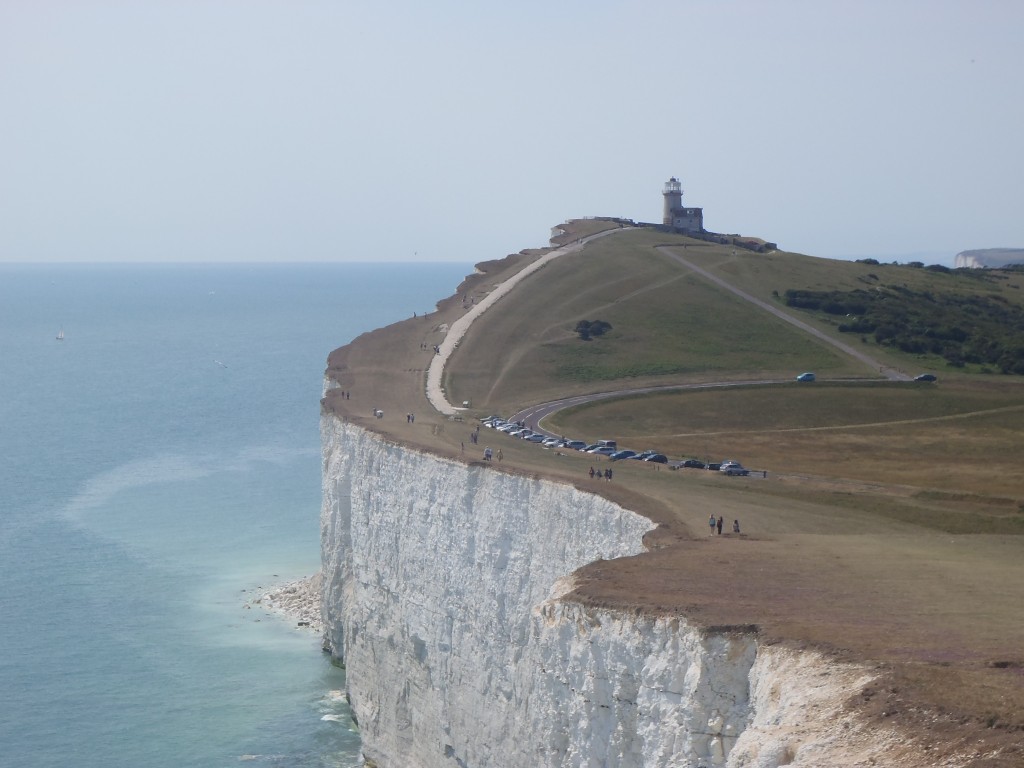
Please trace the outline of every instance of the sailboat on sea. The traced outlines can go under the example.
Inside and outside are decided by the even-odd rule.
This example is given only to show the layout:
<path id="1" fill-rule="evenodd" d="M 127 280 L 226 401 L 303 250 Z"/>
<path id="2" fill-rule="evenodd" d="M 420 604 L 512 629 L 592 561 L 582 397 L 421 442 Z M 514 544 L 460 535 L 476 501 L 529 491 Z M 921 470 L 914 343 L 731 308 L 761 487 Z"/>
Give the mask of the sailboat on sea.
<path id="1" fill-rule="evenodd" d="M 56 337 L 56 340 L 61 341 L 65 340 L 64 339 L 64 333 L 63 328 L 60 328 L 60 329 Z"/>

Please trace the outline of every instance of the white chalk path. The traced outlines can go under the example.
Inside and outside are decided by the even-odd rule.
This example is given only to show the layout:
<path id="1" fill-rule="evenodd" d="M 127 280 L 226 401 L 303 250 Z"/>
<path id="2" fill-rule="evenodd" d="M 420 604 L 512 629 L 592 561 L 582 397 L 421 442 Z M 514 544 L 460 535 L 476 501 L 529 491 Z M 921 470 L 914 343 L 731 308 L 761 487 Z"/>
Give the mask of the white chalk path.
<path id="1" fill-rule="evenodd" d="M 584 245 L 596 239 L 622 231 L 629 228 L 618 228 L 601 232 L 579 240 L 550 252 L 498 285 L 483 299 L 472 307 L 467 313 L 451 324 L 443 342 L 439 346 L 439 353 L 435 354 L 428 368 L 426 384 L 426 395 L 432 406 L 443 415 L 454 416 L 464 409 L 453 406 L 448 400 L 442 386 L 444 368 L 453 352 L 473 322 L 505 295 L 520 281 L 560 256 L 580 250 Z"/>

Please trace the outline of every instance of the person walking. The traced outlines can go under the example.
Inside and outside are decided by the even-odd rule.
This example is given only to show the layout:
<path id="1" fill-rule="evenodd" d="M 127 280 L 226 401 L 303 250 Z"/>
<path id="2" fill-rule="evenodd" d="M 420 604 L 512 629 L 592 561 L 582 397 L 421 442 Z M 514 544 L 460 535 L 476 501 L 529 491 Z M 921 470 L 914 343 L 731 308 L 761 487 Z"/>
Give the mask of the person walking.
<path id="1" fill-rule="evenodd" d="M 738 534 L 742 531 L 740 531 L 740 526 L 737 519 L 734 519 L 733 526 L 733 532 Z"/>
<path id="2" fill-rule="evenodd" d="M 718 535 L 721 535 L 724 521 L 722 516 L 719 516 L 717 520 L 717 525 L 716 523 L 717 531 Z"/>
<path id="3" fill-rule="evenodd" d="M 712 514 L 709 518 L 709 525 L 711 529 L 711 534 L 714 535 L 715 533 L 716 525 L 717 521 L 715 516 Z"/>

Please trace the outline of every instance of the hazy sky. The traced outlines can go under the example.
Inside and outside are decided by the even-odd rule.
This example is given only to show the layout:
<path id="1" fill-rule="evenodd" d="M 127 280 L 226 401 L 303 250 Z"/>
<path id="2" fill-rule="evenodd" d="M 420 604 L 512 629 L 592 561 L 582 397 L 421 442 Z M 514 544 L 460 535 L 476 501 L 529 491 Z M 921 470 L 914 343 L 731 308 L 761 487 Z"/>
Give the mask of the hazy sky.
<path id="1" fill-rule="evenodd" d="M 762 236 L 787 249 L 829 257 L 870 256 L 948 262 L 959 249 L 1024 245 L 1024 3 L 1015 0 L 804 2 L 752 0 L 560 0 L 389 2 L 225 0 L 0 0 L 0 261 L 169 261 L 485 260 L 546 243 L 550 227 L 570 217 L 606 214 L 659 222 L 662 184 L 673 174 L 683 181 L 685 203 L 704 208 L 707 229 Z"/>

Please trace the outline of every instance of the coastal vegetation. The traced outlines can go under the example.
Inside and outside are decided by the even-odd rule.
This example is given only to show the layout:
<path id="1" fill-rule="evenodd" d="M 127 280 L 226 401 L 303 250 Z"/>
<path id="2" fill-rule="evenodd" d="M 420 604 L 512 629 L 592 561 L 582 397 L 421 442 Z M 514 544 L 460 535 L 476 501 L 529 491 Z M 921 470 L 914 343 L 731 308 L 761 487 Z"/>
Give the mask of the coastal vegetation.
<path id="1" fill-rule="evenodd" d="M 574 330 L 579 336 L 581 340 L 588 341 L 595 337 L 600 336 L 612 328 L 611 324 L 602 320 L 589 321 L 591 320 L 580 320 L 577 324 Z"/>
<path id="2" fill-rule="evenodd" d="M 937 289 L 914 289 L 902 285 L 880 283 L 872 289 L 859 288 L 852 291 L 829 291 L 790 289 L 785 292 L 785 306 L 842 318 L 836 328 L 842 333 L 859 335 L 863 341 L 897 348 L 904 353 L 943 359 L 950 367 L 961 368 L 971 365 L 981 372 L 998 371 L 1005 374 L 1024 375 L 1024 309 L 997 291 L 984 295 L 960 290 L 962 283 L 983 277 L 994 284 L 1007 276 L 986 271 L 962 269 L 954 271 L 944 270 L 948 281 Z"/>

